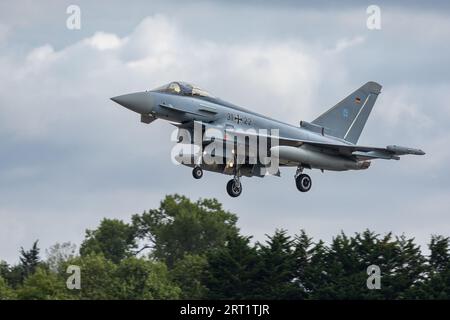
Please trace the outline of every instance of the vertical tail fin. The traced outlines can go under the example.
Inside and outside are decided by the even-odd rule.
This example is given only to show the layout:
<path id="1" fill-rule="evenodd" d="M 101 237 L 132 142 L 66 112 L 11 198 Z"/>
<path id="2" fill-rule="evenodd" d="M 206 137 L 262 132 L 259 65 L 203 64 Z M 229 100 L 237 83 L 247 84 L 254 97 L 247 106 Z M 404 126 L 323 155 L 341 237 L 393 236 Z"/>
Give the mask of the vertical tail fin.
<path id="1" fill-rule="evenodd" d="M 381 90 L 382 86 L 375 82 L 368 82 L 352 93 L 337 104 L 314 120 L 312 123 L 324 127 L 330 135 L 343 139 L 352 143 L 356 144 L 359 138 L 372 109 L 377 98 Z"/>

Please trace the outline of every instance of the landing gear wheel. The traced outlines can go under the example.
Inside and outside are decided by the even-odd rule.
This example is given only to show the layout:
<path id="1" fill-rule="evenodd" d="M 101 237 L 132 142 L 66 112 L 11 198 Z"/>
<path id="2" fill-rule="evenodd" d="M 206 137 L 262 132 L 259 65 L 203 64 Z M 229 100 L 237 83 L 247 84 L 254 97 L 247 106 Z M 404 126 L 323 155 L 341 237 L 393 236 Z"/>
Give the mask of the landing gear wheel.
<path id="1" fill-rule="evenodd" d="M 198 166 L 195 166 L 192 172 L 192 174 L 195 179 L 199 179 L 202 178 L 203 174 L 203 170 Z"/>
<path id="2" fill-rule="evenodd" d="M 301 174 L 295 179 L 296 181 L 296 185 L 298 190 L 302 192 L 306 192 L 310 190 L 312 185 L 312 181 L 309 175 L 305 174 Z"/>
<path id="3" fill-rule="evenodd" d="M 227 184 L 226 188 L 228 193 L 231 197 L 237 197 L 241 194 L 242 190 L 242 184 L 238 181 L 235 179 L 231 179 Z"/>

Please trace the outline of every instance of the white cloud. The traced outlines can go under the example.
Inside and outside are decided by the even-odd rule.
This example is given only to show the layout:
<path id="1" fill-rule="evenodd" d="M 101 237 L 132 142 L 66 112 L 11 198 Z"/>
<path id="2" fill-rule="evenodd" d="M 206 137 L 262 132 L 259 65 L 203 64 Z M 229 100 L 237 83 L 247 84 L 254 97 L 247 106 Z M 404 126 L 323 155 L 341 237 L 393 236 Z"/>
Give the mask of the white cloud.
<path id="1" fill-rule="evenodd" d="M 328 51 L 330 53 L 339 53 L 347 49 L 364 43 L 365 41 L 365 37 L 361 36 L 357 36 L 349 39 L 347 38 L 339 39 L 336 44 L 335 47 Z"/>
<path id="2" fill-rule="evenodd" d="M 116 49 L 121 46 L 122 42 L 122 41 L 117 35 L 108 33 L 100 32 L 96 32 L 93 37 L 87 39 L 87 43 L 89 44 L 93 47 L 101 51 L 106 50 L 112 49 Z"/>
<path id="3" fill-rule="evenodd" d="M 94 104 L 90 99 L 110 104 L 109 97 L 123 92 L 147 89 L 177 79 L 191 81 L 203 86 L 209 91 L 220 90 L 238 104 L 254 106 L 256 110 L 288 119 L 295 115 L 300 118 L 302 107 L 307 109 L 319 80 L 319 66 L 317 60 L 298 44 L 272 43 L 252 43 L 231 46 L 199 40 L 185 33 L 172 21 L 160 14 L 143 20 L 132 33 L 122 38 L 112 33 L 97 32 L 93 36 L 57 51 L 49 44 L 32 49 L 24 59 L 16 58 L 4 61 L 5 67 L 15 73 L 16 77 L 1 89 L 6 107 L 1 109 L 3 129 L 15 136 L 26 136 L 30 138 L 45 135 L 50 136 L 62 128 L 79 127 L 80 112 L 93 112 L 92 116 L 98 116 L 98 111 L 87 107 Z M 16 94 L 24 90 L 27 94 Z M 4 80 L 10 76 L 4 73 Z M 75 109 L 73 103 L 79 104 Z"/>
<path id="4" fill-rule="evenodd" d="M 382 122 L 391 128 L 414 125 L 415 129 L 421 129 L 428 128 L 433 124 L 432 115 L 422 106 L 423 100 L 417 100 L 417 94 L 414 92 L 415 88 L 403 85 L 404 86 L 394 86 L 383 89 L 382 95 L 383 103 L 377 105 L 377 115 L 375 119 Z M 433 97 L 431 92 L 427 93 L 429 97 L 429 102 L 434 102 L 436 97 Z"/>
<path id="5" fill-rule="evenodd" d="M 53 54 L 54 50 L 49 44 L 33 49 L 27 56 L 26 61 L 30 63 L 40 63 L 44 61 L 49 59 Z"/>

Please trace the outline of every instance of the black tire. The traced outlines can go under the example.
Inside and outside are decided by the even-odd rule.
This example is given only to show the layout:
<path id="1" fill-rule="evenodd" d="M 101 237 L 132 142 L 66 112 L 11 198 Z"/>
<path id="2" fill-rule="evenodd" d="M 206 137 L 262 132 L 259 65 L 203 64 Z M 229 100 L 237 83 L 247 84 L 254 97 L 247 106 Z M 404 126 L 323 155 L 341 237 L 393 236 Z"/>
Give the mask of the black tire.
<path id="1" fill-rule="evenodd" d="M 226 189 L 227 189 L 227 193 L 232 197 L 237 197 L 241 194 L 242 190 L 242 184 L 239 182 L 237 185 L 235 179 L 231 179 L 227 184 Z"/>
<path id="2" fill-rule="evenodd" d="M 300 174 L 296 179 L 296 185 L 298 190 L 302 192 L 306 192 L 310 190 L 312 185 L 312 181 L 309 175 L 305 174 Z"/>
<path id="3" fill-rule="evenodd" d="M 192 174 L 195 179 L 199 179 L 202 178 L 203 174 L 203 170 L 198 166 L 194 167 L 194 168 L 192 172 Z"/>

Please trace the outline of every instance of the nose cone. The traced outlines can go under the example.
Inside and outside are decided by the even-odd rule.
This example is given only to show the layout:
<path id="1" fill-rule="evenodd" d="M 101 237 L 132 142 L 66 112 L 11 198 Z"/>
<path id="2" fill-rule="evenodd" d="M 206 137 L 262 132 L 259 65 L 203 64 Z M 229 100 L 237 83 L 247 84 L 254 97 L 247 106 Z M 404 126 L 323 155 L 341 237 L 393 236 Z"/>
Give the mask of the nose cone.
<path id="1" fill-rule="evenodd" d="M 149 92 L 137 92 L 135 93 L 127 94 L 114 97 L 111 98 L 111 100 L 131 110 L 141 114 L 147 114 L 151 112 L 153 108 L 153 100 Z"/>

